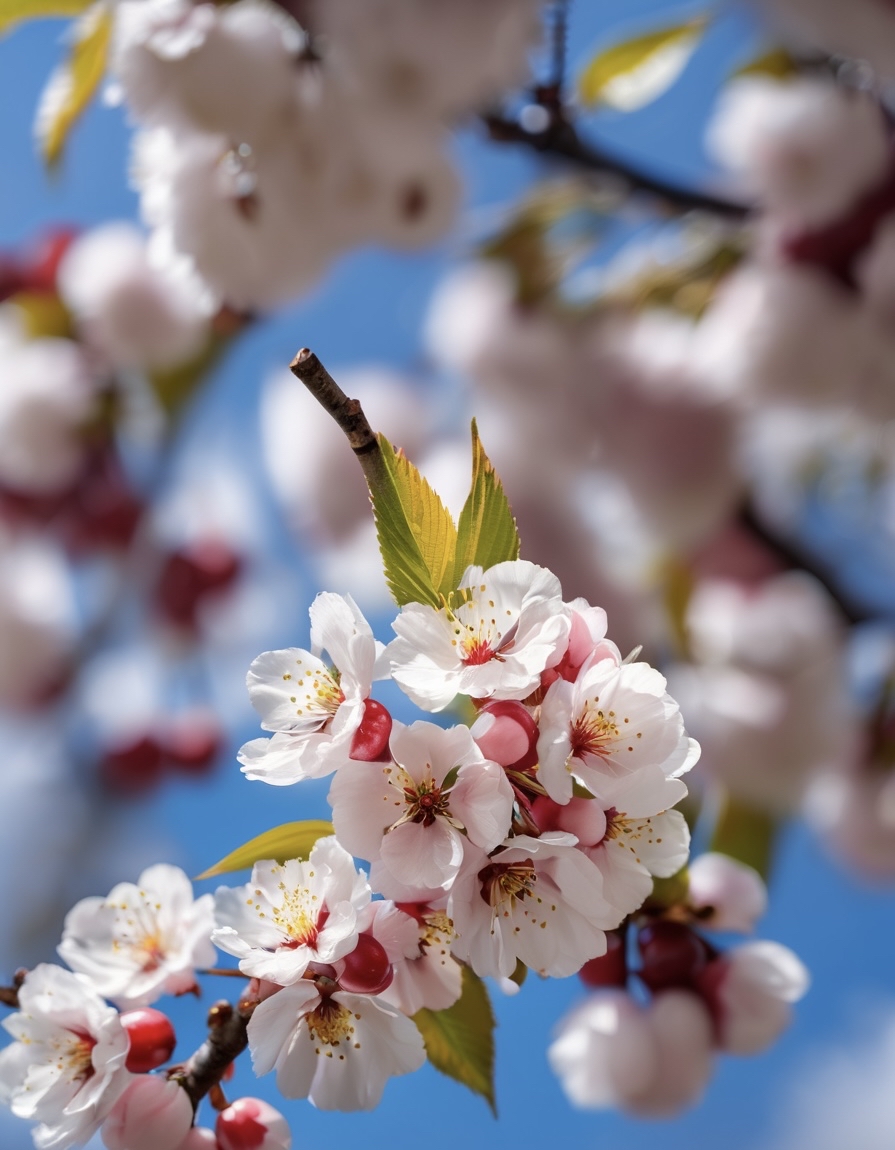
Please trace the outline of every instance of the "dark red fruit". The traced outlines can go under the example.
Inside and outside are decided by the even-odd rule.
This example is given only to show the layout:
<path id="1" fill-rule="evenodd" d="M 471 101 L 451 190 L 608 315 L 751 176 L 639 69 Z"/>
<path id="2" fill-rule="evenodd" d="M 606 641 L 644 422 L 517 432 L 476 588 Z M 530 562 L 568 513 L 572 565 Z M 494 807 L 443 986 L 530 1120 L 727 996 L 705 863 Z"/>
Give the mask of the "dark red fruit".
<path id="1" fill-rule="evenodd" d="M 153 1008 L 143 1007 L 120 1014 L 120 1021 L 128 1033 L 129 1047 L 125 1068 L 133 1073 L 147 1073 L 168 1061 L 176 1045 L 176 1036 L 170 1020 L 164 1013 Z"/>
<path id="2" fill-rule="evenodd" d="M 531 714 L 521 702 L 510 700 L 500 700 L 486 703 L 480 710 L 478 723 L 483 715 L 491 715 L 494 721 L 487 731 L 480 736 L 474 733 L 477 743 L 486 757 L 509 769 L 520 771 L 529 769 L 538 763 L 537 744 L 539 732 L 537 724 Z"/>
<path id="3" fill-rule="evenodd" d="M 369 697 L 364 704 L 364 716 L 353 737 L 349 754 L 350 759 L 369 762 L 382 761 L 389 758 L 388 746 L 393 723 L 389 712 L 381 703 Z"/>
<path id="4" fill-rule="evenodd" d="M 107 749 L 100 762 L 99 771 L 101 781 L 112 790 L 122 793 L 135 794 L 149 790 L 160 781 L 163 767 L 163 753 L 158 743 L 151 735 L 143 734 L 124 742 L 115 744 Z"/>
<path id="5" fill-rule="evenodd" d="M 674 987 L 692 987 L 697 977 L 707 964 L 710 954 L 708 945 L 685 924 L 661 920 L 642 928 L 638 935 L 642 964 L 639 974 L 643 982 L 653 991 Z"/>
<path id="6" fill-rule="evenodd" d="M 378 941 L 370 934 L 359 934 L 357 948 L 342 960 L 344 967 L 339 977 L 340 988 L 353 993 L 376 994 L 382 992 L 391 984 L 394 972 L 386 951 Z"/>
<path id="7" fill-rule="evenodd" d="M 241 567 L 241 557 L 227 544 L 218 540 L 206 539 L 170 554 L 163 568 L 156 591 L 156 599 L 162 613 L 172 622 L 185 627 L 195 627 L 199 605 L 207 594 L 225 589 L 236 579 Z"/>
<path id="8" fill-rule="evenodd" d="M 579 972 L 579 977 L 585 985 L 596 988 L 603 987 L 625 987 L 627 980 L 626 945 L 624 936 L 610 931 L 607 935 L 607 951 L 605 955 L 590 960 L 584 964 Z"/>

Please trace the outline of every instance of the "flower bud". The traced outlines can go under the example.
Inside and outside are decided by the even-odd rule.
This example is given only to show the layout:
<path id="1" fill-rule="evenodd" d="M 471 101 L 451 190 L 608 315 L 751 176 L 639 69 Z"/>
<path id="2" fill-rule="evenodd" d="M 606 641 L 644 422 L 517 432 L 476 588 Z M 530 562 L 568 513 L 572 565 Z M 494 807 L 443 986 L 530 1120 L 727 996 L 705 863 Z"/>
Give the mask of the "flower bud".
<path id="1" fill-rule="evenodd" d="M 702 922 L 713 929 L 738 931 L 748 933 L 754 930 L 756 921 L 764 914 L 767 903 L 767 892 L 763 881 L 757 871 L 721 853 L 711 852 L 698 857 L 689 866 L 689 885 L 688 902 Z"/>
<path id="2" fill-rule="evenodd" d="M 485 757 L 506 767 L 521 770 L 534 766 L 537 761 L 537 751 L 538 727 L 529 711 L 519 701 L 503 700 L 485 704 L 471 730 L 473 737 Z"/>
<path id="3" fill-rule="evenodd" d="M 220 1150 L 288 1150 L 291 1146 L 291 1135 L 285 1118 L 275 1109 L 264 1101 L 254 1098 L 243 1098 L 237 1100 L 218 1115 L 216 1126 L 216 1133 Z"/>
<path id="4" fill-rule="evenodd" d="M 140 1075 L 130 1085 L 115 1105 L 102 1128 L 102 1138 L 107 1150 L 160 1150 L 164 1148 L 178 1149 L 190 1130 L 193 1117 L 192 1105 L 186 1091 L 175 1081 L 156 1076 Z"/>
<path id="5" fill-rule="evenodd" d="M 176 1036 L 169 1018 L 162 1012 L 154 1008 L 144 1007 L 125 1012 L 120 1017 L 121 1024 L 127 1030 L 130 1044 L 126 1064 L 126 1068 L 133 1073 L 144 1074 L 164 1064 L 170 1057 L 176 1043 Z"/>
<path id="6" fill-rule="evenodd" d="M 360 724 L 352 739 L 349 758 L 369 762 L 387 760 L 389 756 L 389 740 L 392 729 L 392 718 L 388 710 L 379 702 L 368 697 L 364 702 L 364 714 Z"/>
<path id="7" fill-rule="evenodd" d="M 219 1145 L 215 1132 L 209 1128 L 201 1127 L 194 1127 L 188 1133 L 184 1141 L 175 1150 L 219 1150 Z"/>

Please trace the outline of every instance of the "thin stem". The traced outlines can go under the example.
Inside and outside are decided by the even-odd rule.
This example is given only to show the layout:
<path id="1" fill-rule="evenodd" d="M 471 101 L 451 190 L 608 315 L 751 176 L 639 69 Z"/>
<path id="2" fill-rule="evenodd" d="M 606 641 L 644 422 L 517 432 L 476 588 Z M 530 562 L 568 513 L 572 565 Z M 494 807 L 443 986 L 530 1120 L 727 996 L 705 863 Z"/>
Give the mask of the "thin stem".
<path id="1" fill-rule="evenodd" d="M 299 351 L 290 365 L 290 369 L 331 416 L 346 435 L 349 443 L 361 466 L 371 491 L 376 491 L 384 479 L 385 467 L 378 439 L 367 419 L 358 400 L 349 398 L 341 389 L 322 364 L 316 354 L 306 347 Z"/>
<path id="2" fill-rule="evenodd" d="M 568 21 L 570 0 L 556 0 L 553 11 L 553 18 L 551 32 L 551 47 L 552 51 L 550 84 L 556 95 L 557 103 L 561 105 L 564 91 L 567 53 L 568 29 Z"/>
<path id="3" fill-rule="evenodd" d="M 539 153 L 566 160 L 583 170 L 594 174 L 610 176 L 624 185 L 621 190 L 629 194 L 641 193 L 651 197 L 672 214 L 700 211 L 734 220 L 743 220 L 750 210 L 744 204 L 711 194 L 697 191 L 651 175 L 625 161 L 581 140 L 572 125 L 562 116 L 553 116 L 547 126 L 540 130 L 529 130 L 517 121 L 495 114 L 486 114 L 481 118 L 493 141 L 523 145 Z"/>

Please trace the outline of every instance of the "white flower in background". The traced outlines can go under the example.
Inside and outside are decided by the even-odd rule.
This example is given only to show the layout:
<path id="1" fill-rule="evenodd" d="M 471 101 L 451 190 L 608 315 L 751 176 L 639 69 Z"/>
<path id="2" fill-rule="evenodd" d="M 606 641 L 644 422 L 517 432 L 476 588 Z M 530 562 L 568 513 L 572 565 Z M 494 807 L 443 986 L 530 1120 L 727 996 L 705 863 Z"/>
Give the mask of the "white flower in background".
<path id="1" fill-rule="evenodd" d="M 132 1078 L 125 1066 L 129 1041 L 116 1010 L 104 1002 L 83 977 L 49 964 L 41 964 L 30 971 L 19 991 L 20 1012 L 3 1020 L 3 1027 L 17 1040 L 0 1053 L 0 1099 L 19 1117 L 40 1123 L 33 1135 L 38 1150 L 61 1150 L 86 1143 L 100 1126 Z"/>
<path id="2" fill-rule="evenodd" d="M 263 729 L 276 732 L 271 739 L 256 739 L 242 746 L 238 756 L 244 775 L 276 785 L 287 785 L 308 778 L 322 778 L 349 760 L 352 739 L 362 722 L 373 679 L 381 676 L 376 665 L 382 645 L 375 640 L 368 623 L 350 597 L 327 592 L 319 594 L 310 608 L 312 649 L 316 652 L 326 651 L 334 662 L 334 671 L 317 654 L 298 648 L 266 652 L 253 661 L 246 679 L 252 703 L 261 716 Z"/>
<path id="3" fill-rule="evenodd" d="M 712 1023 L 708 1010 L 696 995 L 675 989 L 656 996 L 647 1007 L 640 1006 L 624 991 L 607 991 L 594 994 L 559 1022 L 547 1056 L 569 1100 L 578 1107 L 596 1109 L 618 1107 L 637 1116 L 668 1116 L 699 1100 L 712 1072 Z"/>
<path id="4" fill-rule="evenodd" d="M 5 346 L 3 353 L 3 385 L 0 389 L 0 484 L 22 494 L 41 496 L 62 493 L 72 486 L 80 476 L 86 460 L 85 427 L 93 411 L 96 389 L 81 347 L 67 339 L 43 338 Z"/>
<path id="5" fill-rule="evenodd" d="M 64 683 L 69 669 L 69 660 L 76 636 L 76 604 L 71 571 L 62 553 L 45 539 L 28 537 L 6 538 L 0 533 L 0 704 L 16 708 L 33 704 L 46 691 Z"/>
<path id="6" fill-rule="evenodd" d="M 709 581 L 697 587 L 688 606 L 687 621 L 695 663 L 670 670 L 671 684 L 702 747 L 701 772 L 717 779 L 736 796 L 761 808 L 780 813 L 794 809 L 812 776 L 854 761 L 858 738 L 857 719 L 846 690 L 844 629 L 827 594 L 809 575 L 788 573 L 768 580 L 757 589 L 746 589 L 728 581 Z"/>
<path id="7" fill-rule="evenodd" d="M 260 136 L 277 132 L 288 118 L 296 98 L 296 61 L 306 42 L 303 33 L 282 9 L 259 0 L 242 0 L 222 8 L 208 3 L 191 4 L 183 0 L 125 0 L 117 6 L 112 67 L 131 111 L 144 124 L 158 123 L 228 136 L 236 143 L 254 143 Z"/>
<path id="8" fill-rule="evenodd" d="M 832 852 L 861 873 L 876 879 L 888 879 L 895 874 L 895 776 L 890 769 L 877 768 L 872 762 L 866 770 L 830 772 L 813 781 L 807 795 L 804 810 L 807 818 Z"/>
<path id="9" fill-rule="evenodd" d="M 431 712 L 444 709 L 458 693 L 476 698 L 523 699 L 539 685 L 541 672 L 559 662 L 567 646 L 570 626 L 569 612 L 562 601 L 559 580 L 546 569 L 522 560 L 503 562 L 485 571 L 478 567 L 469 567 L 460 582 L 457 606 L 439 609 L 416 603 L 406 605 L 392 625 L 398 636 L 387 648 L 395 681 L 416 704 Z"/>
<path id="10" fill-rule="evenodd" d="M 482 976 L 509 977 L 519 959 L 543 976 L 564 977 L 577 972 L 584 962 L 606 952 L 605 931 L 617 926 L 623 916 L 602 897 L 602 880 L 599 870 L 577 847 L 574 835 L 552 832 L 537 839 L 521 835 L 508 840 L 505 848 L 490 857 L 470 852 L 450 891 L 447 910 L 457 933 L 452 952 Z"/>
<path id="11" fill-rule="evenodd" d="M 710 1001 L 716 1022 L 718 1046 L 727 1053 L 752 1054 L 766 1049 L 790 1023 L 792 1012 L 791 1005 L 801 999 L 809 987 L 810 977 L 804 965 L 791 950 L 775 942 L 763 940 L 744 944 L 730 950 L 709 964 L 697 977 L 700 992 Z"/>
<path id="12" fill-rule="evenodd" d="M 709 852 L 699 856 L 690 862 L 688 868 L 688 889 L 687 902 L 702 924 L 713 930 L 751 933 L 767 908 L 767 889 L 760 875 L 755 869 L 721 853 Z"/>
<path id="13" fill-rule="evenodd" d="M 85 233 L 72 243 L 60 264 L 58 283 L 61 297 L 76 318 L 82 337 L 115 368 L 169 368 L 198 353 L 207 335 L 208 323 L 197 285 L 158 270 L 149 264 L 144 236 L 128 223 L 112 223 Z"/>
<path id="14" fill-rule="evenodd" d="M 182 994 L 196 987 L 195 968 L 213 965 L 216 953 L 209 939 L 214 925 L 212 896 L 208 894 L 194 900 L 191 882 L 181 868 L 161 863 L 142 871 L 137 883 L 120 883 L 105 897 L 88 897 L 77 903 L 67 915 L 58 953 L 71 968 L 87 977 L 98 992 L 125 1010 L 150 1004 L 165 994 Z"/>
<path id="15" fill-rule="evenodd" d="M 466 726 L 456 726 L 446 730 L 428 722 L 419 722 L 392 731 L 390 747 L 394 763 L 346 763 L 337 774 L 329 792 L 335 830 L 340 842 L 352 853 L 370 861 L 381 858 L 397 880 L 427 887 L 449 886 L 464 859 L 464 837 L 486 853 L 499 845 L 509 832 L 514 794 L 502 768 L 483 757 Z"/>
<path id="16" fill-rule="evenodd" d="M 421 1035 L 410 1019 L 378 998 L 338 991 L 324 998 L 311 982 L 301 982 L 278 991 L 255 1008 L 247 1029 L 254 1071 L 259 1077 L 276 1068 L 278 1088 L 285 1098 L 307 1098 L 319 1109 L 348 1111 L 373 1109 L 379 1102 L 387 1079 L 419 1069 L 426 1057 Z"/>
<path id="17" fill-rule="evenodd" d="M 479 110 L 508 89 L 523 84 L 529 75 L 529 54 L 541 39 L 540 0 L 491 0 L 484 6 L 473 0 L 457 0 L 447 7 L 414 0 L 375 0 L 359 9 L 349 0 L 327 0 L 313 6 L 312 26 L 330 40 L 332 70 L 342 83 L 350 86 L 358 100 L 368 101 L 382 109 L 380 114 L 413 116 L 422 119 L 451 118 Z"/>
<path id="18" fill-rule="evenodd" d="M 351 857 L 332 836 L 318 840 L 306 861 L 288 860 L 282 865 L 268 859 L 254 864 L 250 883 L 238 888 L 219 888 L 215 896 L 215 915 L 217 926 L 211 938 L 217 947 L 239 958 L 239 967 L 246 975 L 286 986 L 301 980 L 310 962 L 330 963 L 355 949 L 359 930 L 358 916 L 370 903 L 371 891 L 363 873 L 357 870 Z"/>
<path id="19" fill-rule="evenodd" d="M 435 908 L 428 904 L 402 904 L 403 910 L 412 917 L 417 930 L 417 953 L 395 964 L 393 982 L 379 997 L 411 1017 L 421 1009 L 438 1010 L 447 1009 L 459 999 L 462 989 L 462 967 L 450 951 L 454 936 L 453 925 L 445 910 Z"/>
<path id="20" fill-rule="evenodd" d="M 890 150 L 883 113 L 872 96 L 815 78 L 777 80 L 766 76 L 742 76 L 725 85 L 708 131 L 707 141 L 709 149 L 722 164 L 741 176 L 764 209 L 791 225 L 817 226 L 831 221 L 849 209 L 859 196 L 881 180 L 889 164 Z"/>
<path id="21" fill-rule="evenodd" d="M 538 778 L 554 801 L 565 804 L 571 798 L 574 778 L 585 785 L 607 811 L 611 806 L 631 817 L 655 815 L 675 805 L 688 791 L 678 777 L 690 769 L 699 757 L 699 745 L 687 737 L 677 703 L 667 694 L 664 676 L 644 662 L 618 665 L 609 658 L 584 669 L 574 684 L 561 679 L 551 685 L 542 703 Z"/>

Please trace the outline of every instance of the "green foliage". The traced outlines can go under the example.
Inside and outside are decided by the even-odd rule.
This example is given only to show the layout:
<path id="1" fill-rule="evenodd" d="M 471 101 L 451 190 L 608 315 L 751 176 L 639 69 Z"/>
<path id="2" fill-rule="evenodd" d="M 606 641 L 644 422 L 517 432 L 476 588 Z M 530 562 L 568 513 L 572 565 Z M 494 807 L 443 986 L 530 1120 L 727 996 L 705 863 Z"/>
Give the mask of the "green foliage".
<path id="1" fill-rule="evenodd" d="M 501 483 L 481 444 L 475 419 L 472 424 L 472 480 L 471 489 L 459 518 L 452 582 L 455 588 L 466 568 L 474 564 L 486 569 L 500 562 L 518 559 L 520 544 L 517 527 Z"/>
<path id="2" fill-rule="evenodd" d="M 51 76 L 43 92 L 36 119 L 35 132 L 45 163 L 51 167 L 59 162 L 68 136 L 73 126 L 88 106 L 104 75 L 113 24 L 113 15 L 110 8 L 101 0 L 89 9 L 77 22 L 68 57 Z"/>
<path id="3" fill-rule="evenodd" d="M 699 17 L 663 28 L 617 43 L 595 55 L 585 67 L 578 80 L 578 93 L 581 103 L 586 106 L 606 105 L 621 111 L 634 111 L 648 104 L 660 96 L 677 81 L 701 41 L 708 26 L 707 17 Z"/>
<path id="4" fill-rule="evenodd" d="M 197 877 L 203 879 L 249 868 L 258 860 L 273 859 L 281 864 L 289 859 L 307 859 L 315 843 L 321 838 L 333 834 L 333 824 L 324 820 L 307 820 L 298 822 L 286 823 L 262 833 L 236 849 Z"/>
<path id="5" fill-rule="evenodd" d="M 472 426 L 473 472 L 471 491 L 456 527 L 446 507 L 412 463 L 380 434 L 379 442 L 381 466 L 369 485 L 387 584 L 398 606 L 417 601 L 438 608 L 457 587 L 460 576 L 471 563 L 486 568 L 504 560 L 518 558 L 520 539 L 501 484 L 483 449 L 474 422 Z"/>
<path id="6" fill-rule="evenodd" d="M 463 967 L 462 997 L 452 1006 L 442 1011 L 421 1010 L 412 1017 L 423 1038 L 429 1060 L 440 1071 L 486 1099 L 495 1117 L 497 1113 L 494 1092 L 494 1018 L 485 983 L 467 967 Z"/>
<path id="7" fill-rule="evenodd" d="M 766 882 L 769 880 L 778 826 L 778 820 L 768 812 L 751 806 L 727 794 L 714 830 L 709 849 L 725 854 L 754 868 Z"/>
<path id="8" fill-rule="evenodd" d="M 70 18 L 80 15 L 90 7 L 93 0 L 0 0 L 0 35 L 7 33 L 17 25 L 39 18 Z"/>

